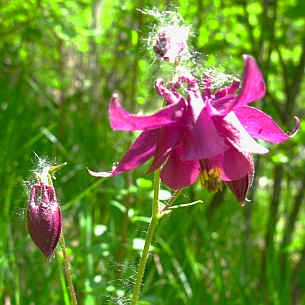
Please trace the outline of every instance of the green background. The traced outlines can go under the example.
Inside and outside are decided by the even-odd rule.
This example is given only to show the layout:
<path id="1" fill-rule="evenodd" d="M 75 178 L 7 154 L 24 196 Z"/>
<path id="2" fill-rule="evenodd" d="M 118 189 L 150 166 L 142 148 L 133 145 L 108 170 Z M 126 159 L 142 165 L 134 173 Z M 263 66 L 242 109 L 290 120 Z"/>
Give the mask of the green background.
<path id="1" fill-rule="evenodd" d="M 67 288 L 63 273 L 61 250 L 48 263 L 30 239 L 26 227 L 26 212 L 29 186 L 33 181 L 33 170 L 37 169 L 38 161 L 34 153 L 53 164 L 67 161 L 68 165 L 58 173 L 55 185 L 63 215 L 63 229 L 70 257 L 74 283 L 80 304 L 127 304 L 134 283 L 137 263 L 151 212 L 152 186 L 152 175 L 145 175 L 147 164 L 130 173 L 105 180 L 98 180 L 87 174 L 86 167 L 97 170 L 108 170 L 123 154 L 137 134 L 111 131 L 109 125 L 107 108 L 112 92 L 119 91 L 124 107 L 134 113 L 152 113 L 161 107 L 162 101 L 153 88 L 154 81 L 158 76 L 170 81 L 174 69 L 154 56 L 147 40 L 158 20 L 149 15 L 141 13 L 136 8 L 164 10 L 176 8 L 192 28 L 190 43 L 194 56 L 194 66 L 200 69 L 214 68 L 241 78 L 243 65 L 242 54 L 250 54 L 255 57 L 264 75 L 268 91 L 264 100 L 252 104 L 268 113 L 286 132 L 294 129 L 293 115 L 303 118 L 305 98 L 304 88 L 305 44 L 305 2 L 301 0 L 265 0 L 259 1 L 229 0 L 196 1 L 40 0 L 1 0 L 0 5 L 0 262 L 0 302 L 5 305 L 14 304 L 70 304 Z M 252 201 L 242 208 L 228 190 L 221 193 L 208 193 L 197 184 L 184 190 L 176 203 L 186 203 L 201 199 L 205 203 L 188 208 L 178 209 L 161 221 L 157 231 L 144 279 L 141 304 L 167 305 L 238 304 L 305 304 L 305 247 L 304 196 L 305 190 L 304 157 L 305 126 L 302 122 L 298 136 L 280 145 L 266 144 L 271 153 L 256 158 L 256 178 L 249 197 Z M 169 191 L 163 186 L 162 199 L 168 197 Z"/>

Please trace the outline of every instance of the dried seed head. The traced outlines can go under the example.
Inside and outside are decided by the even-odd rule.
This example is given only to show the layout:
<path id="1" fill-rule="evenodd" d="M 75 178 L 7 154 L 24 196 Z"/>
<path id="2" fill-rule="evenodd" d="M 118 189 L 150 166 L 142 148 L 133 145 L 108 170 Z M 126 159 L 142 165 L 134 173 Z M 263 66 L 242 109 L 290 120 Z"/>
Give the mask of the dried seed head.
<path id="1" fill-rule="evenodd" d="M 29 204 L 27 212 L 27 224 L 29 232 L 33 241 L 47 258 L 50 258 L 58 242 L 61 233 L 62 221 L 61 212 L 56 197 L 54 187 L 42 182 L 38 184 L 33 185 L 30 192 Z"/>
<path id="2" fill-rule="evenodd" d="M 188 53 L 187 41 L 189 33 L 189 28 L 185 26 L 173 25 L 166 25 L 168 26 L 161 27 L 158 31 L 155 38 L 153 45 L 153 49 L 158 56 L 163 60 L 172 63 L 176 63 L 180 57 Z"/>

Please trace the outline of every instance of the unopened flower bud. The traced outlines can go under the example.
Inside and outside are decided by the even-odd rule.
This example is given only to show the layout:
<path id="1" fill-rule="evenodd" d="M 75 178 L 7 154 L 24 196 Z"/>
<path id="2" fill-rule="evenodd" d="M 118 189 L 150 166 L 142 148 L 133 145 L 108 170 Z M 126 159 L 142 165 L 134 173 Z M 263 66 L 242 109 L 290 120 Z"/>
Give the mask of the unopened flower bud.
<path id="1" fill-rule="evenodd" d="M 188 48 L 187 47 L 187 42 L 189 31 L 187 27 L 175 25 L 170 25 L 161 28 L 157 33 L 153 44 L 153 48 L 156 54 L 162 59 L 171 63 L 175 63 L 179 57 L 183 54 L 187 53 Z"/>
<path id="2" fill-rule="evenodd" d="M 58 242 L 61 232 L 62 222 L 62 218 L 60 209 L 53 186 L 51 186 L 41 182 L 41 184 L 36 184 L 32 186 L 30 193 L 29 204 L 27 214 L 27 224 L 29 232 L 33 241 L 47 258 L 50 258 Z"/>

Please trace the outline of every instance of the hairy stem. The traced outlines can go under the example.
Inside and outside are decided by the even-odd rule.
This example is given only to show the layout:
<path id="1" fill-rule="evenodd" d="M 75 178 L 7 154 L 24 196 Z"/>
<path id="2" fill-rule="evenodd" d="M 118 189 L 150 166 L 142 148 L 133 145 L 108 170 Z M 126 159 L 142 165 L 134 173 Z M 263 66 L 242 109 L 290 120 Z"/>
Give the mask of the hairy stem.
<path id="1" fill-rule="evenodd" d="M 72 280 L 72 276 L 68 259 L 68 255 L 67 257 L 65 242 L 63 233 L 61 233 L 60 240 L 64 258 L 64 263 L 65 271 L 67 278 L 70 292 L 73 305 L 77 305 L 77 300 L 76 295 L 73 284 Z"/>
<path id="2" fill-rule="evenodd" d="M 159 200 L 160 178 L 160 170 L 156 170 L 154 178 L 154 196 L 152 208 L 152 214 L 151 221 L 147 233 L 144 247 L 140 261 L 137 274 L 136 283 L 134 287 L 132 298 L 130 305 L 136 305 L 138 300 L 142 281 L 148 257 L 150 247 L 155 230 L 158 223 L 159 217 Z"/>

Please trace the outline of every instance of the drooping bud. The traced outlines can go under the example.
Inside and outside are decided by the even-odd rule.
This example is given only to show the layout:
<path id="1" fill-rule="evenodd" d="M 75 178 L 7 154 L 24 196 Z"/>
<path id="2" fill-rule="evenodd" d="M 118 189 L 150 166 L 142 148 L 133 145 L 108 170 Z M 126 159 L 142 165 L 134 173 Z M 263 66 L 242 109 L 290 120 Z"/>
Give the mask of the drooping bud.
<path id="1" fill-rule="evenodd" d="M 48 259 L 51 257 L 60 237 L 62 224 L 62 218 L 60 208 L 56 198 L 54 187 L 42 182 L 38 184 L 33 185 L 30 192 L 29 204 L 27 212 L 27 226 L 32 239 L 37 246 Z"/>
<path id="2" fill-rule="evenodd" d="M 153 45 L 153 49 L 158 56 L 163 60 L 171 63 L 175 63 L 178 59 L 180 57 L 184 54 L 188 53 L 187 41 L 189 33 L 189 28 L 185 26 L 173 25 L 169 25 L 160 28 L 156 35 Z"/>

